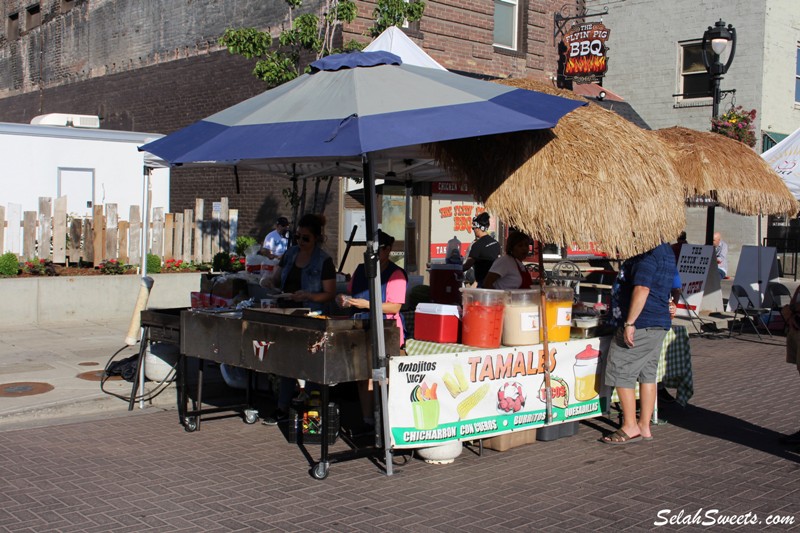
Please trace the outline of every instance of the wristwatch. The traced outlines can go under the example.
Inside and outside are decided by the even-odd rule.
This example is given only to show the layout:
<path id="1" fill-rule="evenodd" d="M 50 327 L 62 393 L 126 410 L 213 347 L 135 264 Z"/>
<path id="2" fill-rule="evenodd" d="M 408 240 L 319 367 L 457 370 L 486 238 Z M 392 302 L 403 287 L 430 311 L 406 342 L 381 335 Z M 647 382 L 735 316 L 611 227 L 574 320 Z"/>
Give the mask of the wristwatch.
<path id="1" fill-rule="evenodd" d="M 634 323 L 631 323 L 625 322 L 623 325 L 624 328 L 631 327 L 636 327 Z"/>

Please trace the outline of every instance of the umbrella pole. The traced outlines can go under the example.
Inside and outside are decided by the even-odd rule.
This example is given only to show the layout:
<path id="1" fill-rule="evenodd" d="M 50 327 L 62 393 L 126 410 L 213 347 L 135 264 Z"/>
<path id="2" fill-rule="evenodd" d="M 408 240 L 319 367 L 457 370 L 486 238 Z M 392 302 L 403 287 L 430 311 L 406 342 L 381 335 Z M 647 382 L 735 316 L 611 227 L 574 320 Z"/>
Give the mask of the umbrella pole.
<path id="1" fill-rule="evenodd" d="M 549 343 L 547 323 L 547 301 L 545 291 L 545 273 L 543 257 L 543 247 L 541 242 L 539 242 L 539 252 L 538 257 L 541 310 L 541 321 L 542 341 L 544 353 L 544 374 L 545 392 L 546 414 L 546 424 L 552 423 L 552 394 L 550 368 Z"/>
<path id="2" fill-rule="evenodd" d="M 388 398 L 386 354 L 381 295 L 381 284 L 378 260 L 378 235 L 376 205 L 377 201 L 372 159 L 369 154 L 365 154 L 362 158 L 365 193 L 365 207 L 367 243 L 364 259 L 365 270 L 367 277 L 369 290 L 370 332 L 372 348 L 372 379 L 380 384 L 380 402 L 375 402 L 376 445 L 383 446 L 385 453 L 385 467 L 387 476 L 392 475 L 393 462 L 390 441 L 390 431 L 388 421 Z"/>
<path id="3" fill-rule="evenodd" d="M 292 229 L 289 237 L 290 245 L 296 243 L 296 237 L 295 237 L 298 219 L 298 204 L 299 206 L 297 188 L 297 173 L 295 164 L 293 164 L 293 171 L 291 179 L 292 185 L 292 199 L 291 203 L 292 209 Z"/>

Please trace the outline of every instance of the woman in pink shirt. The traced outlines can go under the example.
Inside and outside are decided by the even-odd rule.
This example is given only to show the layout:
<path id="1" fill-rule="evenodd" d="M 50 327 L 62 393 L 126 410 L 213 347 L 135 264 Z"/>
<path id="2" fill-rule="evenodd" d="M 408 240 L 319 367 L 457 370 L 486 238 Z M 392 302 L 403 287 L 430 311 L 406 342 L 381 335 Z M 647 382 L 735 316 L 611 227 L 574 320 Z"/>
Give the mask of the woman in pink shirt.
<path id="1" fill-rule="evenodd" d="M 390 261 L 390 253 L 395 239 L 379 229 L 379 267 L 380 271 L 382 311 L 386 319 L 394 319 L 400 332 L 400 349 L 405 345 L 405 338 L 403 320 L 400 311 L 402 306 L 405 302 L 407 283 L 407 274 L 403 269 Z M 337 295 L 337 303 L 344 308 L 354 308 L 360 310 L 354 314 L 354 318 L 369 319 L 369 284 L 363 263 L 356 268 L 348 287 L 350 297 L 343 294 Z M 370 379 L 358 383 L 358 388 L 363 420 L 365 428 L 374 428 L 375 419 L 373 411 L 375 403 L 372 393 L 372 383 Z"/>

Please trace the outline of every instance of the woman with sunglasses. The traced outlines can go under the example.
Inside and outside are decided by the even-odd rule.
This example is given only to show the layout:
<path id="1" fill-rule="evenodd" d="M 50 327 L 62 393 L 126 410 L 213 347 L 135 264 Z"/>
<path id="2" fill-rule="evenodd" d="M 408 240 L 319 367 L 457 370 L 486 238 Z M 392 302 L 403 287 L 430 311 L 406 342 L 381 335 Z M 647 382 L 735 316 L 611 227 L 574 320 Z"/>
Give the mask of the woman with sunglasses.
<path id="1" fill-rule="evenodd" d="M 325 224 L 325 216 L 314 214 L 306 214 L 299 220 L 296 232 L 297 244 L 289 248 L 283 256 L 272 278 L 265 284 L 278 286 L 283 294 L 290 295 L 279 300 L 279 305 L 284 308 L 307 307 L 314 311 L 324 313 L 336 294 L 336 273 L 332 259 L 321 247 L 324 240 L 323 231 Z M 281 420 L 286 418 L 295 390 L 295 379 L 281 378 L 276 411 L 264 420 L 265 425 L 275 425 Z"/>
<path id="2" fill-rule="evenodd" d="M 405 339 L 403 318 L 400 312 L 402 306 L 405 302 L 408 277 L 404 269 L 398 266 L 389 259 L 395 238 L 379 229 L 378 236 L 379 246 L 378 253 L 381 287 L 381 309 L 386 319 L 395 320 L 400 334 L 400 348 L 404 346 Z M 337 297 L 337 302 L 341 308 L 351 308 L 355 310 L 354 318 L 369 319 L 369 284 L 364 265 L 360 264 L 354 272 L 348 287 L 351 297 L 341 293 Z M 374 426 L 373 408 L 374 404 L 370 381 L 363 381 L 358 383 L 358 389 L 365 431 Z"/>
<path id="3" fill-rule="evenodd" d="M 329 304 L 335 297 L 336 283 L 336 273 L 332 258 L 320 247 L 324 241 L 323 230 L 326 221 L 322 215 L 306 214 L 300 219 L 296 233 L 297 244 L 289 248 L 282 257 L 268 285 L 277 286 L 287 297 L 281 299 L 281 307 L 307 307 L 314 311 L 325 312 Z"/>

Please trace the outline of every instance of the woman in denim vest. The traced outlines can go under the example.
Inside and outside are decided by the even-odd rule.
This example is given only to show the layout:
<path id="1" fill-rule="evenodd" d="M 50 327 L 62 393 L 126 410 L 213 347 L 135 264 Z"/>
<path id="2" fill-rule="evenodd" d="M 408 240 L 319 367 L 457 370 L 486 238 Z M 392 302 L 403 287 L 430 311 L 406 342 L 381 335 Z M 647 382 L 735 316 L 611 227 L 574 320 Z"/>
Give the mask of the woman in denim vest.
<path id="1" fill-rule="evenodd" d="M 300 219 L 296 233 L 297 244 L 289 248 L 282 258 L 269 284 L 278 286 L 283 294 L 290 295 L 279 300 L 281 308 L 307 307 L 314 311 L 325 312 L 336 293 L 336 273 L 331 257 L 320 248 L 324 240 L 323 231 L 325 219 L 322 215 L 307 214 Z M 264 420 L 264 424 L 275 425 L 281 419 L 286 417 L 294 392 L 295 379 L 281 378 L 276 412 Z"/>

